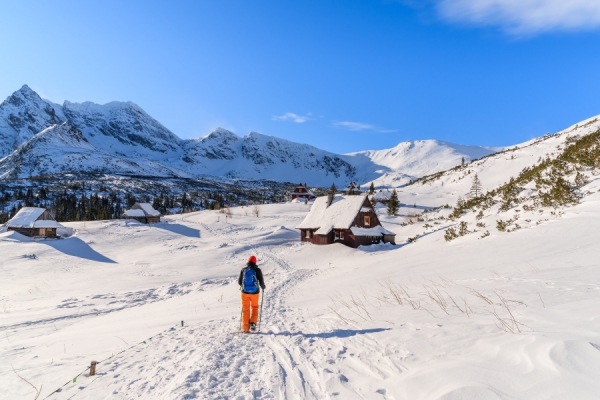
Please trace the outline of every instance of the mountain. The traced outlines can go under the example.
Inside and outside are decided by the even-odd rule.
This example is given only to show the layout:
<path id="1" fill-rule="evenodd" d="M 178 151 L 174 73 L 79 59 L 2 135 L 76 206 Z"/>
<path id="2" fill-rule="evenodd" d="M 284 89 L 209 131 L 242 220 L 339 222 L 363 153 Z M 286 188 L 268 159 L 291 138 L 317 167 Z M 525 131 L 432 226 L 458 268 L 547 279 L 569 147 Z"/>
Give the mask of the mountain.
<path id="1" fill-rule="evenodd" d="M 97 148 L 86 139 L 80 130 L 68 121 L 58 125 L 53 125 L 43 130 L 21 145 L 8 156 L 0 159 L 0 178 L 19 178 L 63 173 L 113 173 L 117 171 L 123 175 L 166 177 L 174 177 L 180 175 L 161 164 L 143 158 L 135 160 L 109 153 Z"/>
<path id="2" fill-rule="evenodd" d="M 220 127 L 202 138 L 182 140 L 132 102 L 112 102 L 102 105 L 90 102 L 74 103 L 67 101 L 59 105 L 43 99 L 25 84 L 0 105 L 0 177 L 24 178 L 44 174 L 61 173 L 100 172 L 113 175 L 198 178 L 206 176 L 253 180 L 269 179 L 285 182 L 307 182 L 313 186 L 345 185 L 352 180 L 362 183 L 374 181 L 379 185 L 400 185 L 425 174 L 445 169 L 460 163 L 463 157 L 468 160 L 492 153 L 494 149 L 471 146 L 463 146 L 437 141 L 424 141 L 404 142 L 391 149 L 361 152 L 344 155 L 335 154 L 311 146 L 253 132 L 242 137 Z"/>
<path id="3" fill-rule="evenodd" d="M 347 154 L 345 159 L 364 174 L 358 178 L 360 182 L 367 183 L 373 182 L 377 186 L 398 186 L 421 176 L 448 169 L 460 164 L 464 161 L 466 162 L 486 156 L 501 150 L 500 148 L 461 145 L 435 140 L 403 141 L 393 148 L 380 150 L 369 150 Z"/>
<path id="4" fill-rule="evenodd" d="M 131 102 L 111 102 L 104 105 L 100 105 L 90 102 L 85 102 L 80 104 L 65 101 L 62 107 L 65 117 L 82 131 L 85 137 L 98 148 L 112 153 L 130 157 L 144 157 L 156 160 L 163 159 L 176 158 L 181 155 L 181 140 L 137 105 Z"/>

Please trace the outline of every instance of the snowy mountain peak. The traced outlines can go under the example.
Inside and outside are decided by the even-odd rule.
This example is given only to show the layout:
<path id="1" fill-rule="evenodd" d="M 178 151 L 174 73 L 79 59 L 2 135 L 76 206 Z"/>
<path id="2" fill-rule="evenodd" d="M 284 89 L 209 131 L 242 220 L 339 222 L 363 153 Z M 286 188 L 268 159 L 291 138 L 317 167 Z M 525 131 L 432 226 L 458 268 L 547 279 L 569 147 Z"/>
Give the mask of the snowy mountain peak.
<path id="1" fill-rule="evenodd" d="M 25 142 L 42 130 L 49 126 L 62 123 L 64 121 L 53 106 L 44 100 L 34 91 L 26 85 L 24 85 L 0 104 L 0 157 L 10 154 L 16 147 Z"/>
<path id="2" fill-rule="evenodd" d="M 218 127 L 205 136 L 199 139 L 200 140 L 237 140 L 241 138 L 238 136 L 233 132 L 223 128 L 219 127 Z"/>

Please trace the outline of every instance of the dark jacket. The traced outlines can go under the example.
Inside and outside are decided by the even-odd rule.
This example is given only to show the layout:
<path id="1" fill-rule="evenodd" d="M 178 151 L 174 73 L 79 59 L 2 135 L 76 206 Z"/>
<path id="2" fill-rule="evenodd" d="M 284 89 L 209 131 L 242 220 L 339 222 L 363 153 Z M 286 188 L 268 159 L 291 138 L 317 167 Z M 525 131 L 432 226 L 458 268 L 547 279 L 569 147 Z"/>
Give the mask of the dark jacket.
<path id="1" fill-rule="evenodd" d="M 248 262 L 247 264 L 247 268 L 251 268 L 256 271 L 256 275 L 260 286 L 264 291 L 265 287 L 265 286 L 261 269 L 254 264 L 255 263 Z M 244 269 L 242 269 L 239 276 L 238 283 L 242 288 L 243 273 Z M 259 293 L 260 291 L 259 289 L 259 291 L 254 293 Z M 253 293 L 247 293 L 249 294 L 255 294 Z M 241 291 L 245 293 L 247 292 L 245 292 Z"/>

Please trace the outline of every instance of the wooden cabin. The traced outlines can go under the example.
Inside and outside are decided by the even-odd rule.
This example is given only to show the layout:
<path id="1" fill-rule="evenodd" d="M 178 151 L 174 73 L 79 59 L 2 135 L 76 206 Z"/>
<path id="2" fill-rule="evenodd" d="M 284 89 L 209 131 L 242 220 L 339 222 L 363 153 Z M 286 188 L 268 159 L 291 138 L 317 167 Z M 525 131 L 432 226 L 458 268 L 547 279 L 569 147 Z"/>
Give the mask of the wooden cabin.
<path id="1" fill-rule="evenodd" d="M 45 208 L 31 207 L 22 207 L 14 217 L 5 224 L 8 231 L 15 231 L 23 235 L 33 237 L 58 238 L 57 231 L 58 228 L 63 228 L 63 226 L 57 222 Z"/>
<path id="2" fill-rule="evenodd" d="M 355 248 L 362 245 L 369 245 L 383 242 L 395 244 L 395 233 L 389 231 L 382 226 L 371 203 L 366 195 L 337 195 L 329 194 L 328 196 L 318 197 L 315 201 L 305 219 L 297 227 L 300 231 L 301 241 L 308 242 L 319 245 L 339 243 Z"/>
<path id="3" fill-rule="evenodd" d="M 294 190 L 291 195 L 291 200 L 293 200 L 297 198 L 302 199 L 311 200 L 316 198 L 316 197 L 305 184 L 300 183 Z"/>
<path id="4" fill-rule="evenodd" d="M 122 214 L 121 219 L 133 219 L 139 222 L 147 224 L 152 223 L 156 223 L 160 222 L 161 213 L 153 208 L 150 203 L 136 203 L 128 210 Z"/>

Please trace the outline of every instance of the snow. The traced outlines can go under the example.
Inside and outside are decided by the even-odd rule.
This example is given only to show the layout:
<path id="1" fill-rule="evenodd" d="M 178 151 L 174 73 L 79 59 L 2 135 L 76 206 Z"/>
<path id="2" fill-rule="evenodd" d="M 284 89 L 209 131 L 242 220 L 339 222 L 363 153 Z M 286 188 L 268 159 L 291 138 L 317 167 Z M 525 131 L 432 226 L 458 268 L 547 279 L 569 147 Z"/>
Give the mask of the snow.
<path id="1" fill-rule="evenodd" d="M 392 194 L 392 191 L 386 190 L 385 191 L 381 190 L 374 194 L 373 199 L 377 201 L 386 201 L 390 199 Z"/>
<path id="2" fill-rule="evenodd" d="M 145 214 L 143 210 L 139 209 L 130 209 L 123 213 L 123 216 L 134 217 L 145 217 Z"/>
<path id="3" fill-rule="evenodd" d="M 146 215 L 151 216 L 159 216 L 161 215 L 160 212 L 159 212 L 153 208 L 151 204 L 147 203 L 137 203 L 138 205 L 143 211 Z"/>
<path id="4" fill-rule="evenodd" d="M 389 235 L 395 235 L 395 233 L 390 231 L 380 226 L 370 228 L 352 227 L 350 229 L 353 233 L 354 235 L 359 236 L 381 236 L 382 234 Z"/>
<path id="5" fill-rule="evenodd" d="M 306 218 L 295 228 L 300 229 L 317 229 L 316 234 L 320 235 L 324 235 L 328 233 L 333 229 L 348 229 L 354 220 L 361 208 L 365 200 L 365 195 L 356 196 L 340 195 L 336 195 L 329 206 L 327 204 L 328 200 L 328 196 L 319 197 L 315 200 Z"/>
<path id="6" fill-rule="evenodd" d="M 63 226 L 59 223 L 55 221 L 51 220 L 37 220 L 33 225 L 34 228 L 62 228 Z"/>
<path id="7" fill-rule="evenodd" d="M 560 398 L 594 399 L 600 389 L 597 372 L 600 367 L 600 320 L 596 317 L 600 304 L 600 270 L 597 266 L 598 221 L 600 217 L 599 182 L 593 182 L 594 193 L 578 206 L 565 209 L 561 217 L 543 213 L 548 222 L 480 240 L 473 234 L 447 244 L 439 230 L 402 246 L 376 245 L 352 249 L 341 245 L 317 246 L 301 242 L 295 227 L 309 213 L 306 204 L 261 205 L 261 217 L 246 216 L 243 208 L 232 208 L 233 217 L 226 222 L 218 212 L 208 211 L 164 217 L 166 222 L 150 226 L 122 221 L 74 222 L 64 224 L 77 230 L 72 237 L 58 241 L 34 242 L 14 232 L 0 233 L 0 360 L 0 380 L 5 398 L 34 398 L 36 392 L 11 369 L 40 389 L 42 399 L 61 386 L 54 399 L 194 398 L 270 399 L 281 398 L 378 398 L 440 399 L 463 398 L 539 399 Z M 251 253 L 257 256 L 267 283 L 260 335 L 238 335 L 240 304 L 236 278 Z M 400 226 L 414 208 L 401 207 L 401 217 L 381 216 L 382 222 L 399 236 L 414 235 L 417 225 Z M 503 297 L 523 330 L 515 335 L 501 330 L 491 311 L 510 319 Z M 401 306 L 385 288 L 389 284 L 405 288 L 417 309 L 405 300 Z M 425 293 L 438 288 L 447 303 L 447 313 Z M 95 378 L 86 376 L 90 360 L 100 361 Z M 351 304 L 350 295 L 369 312 Z M 468 316 L 451 302 L 450 295 L 461 309 L 470 308 Z M 491 305 L 475 293 L 491 299 Z"/>

